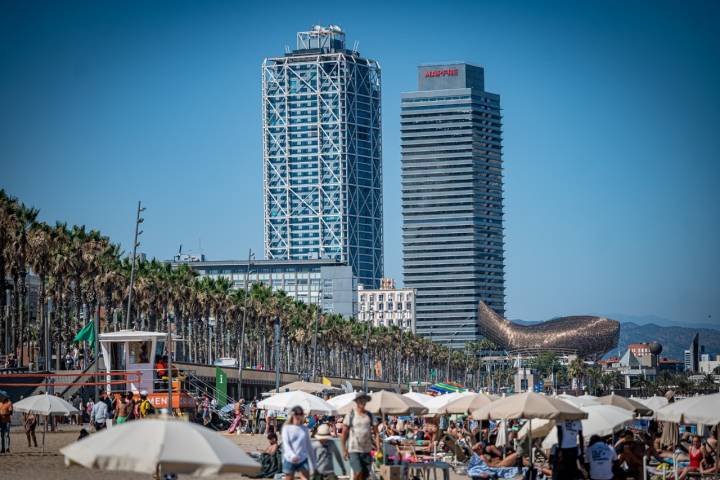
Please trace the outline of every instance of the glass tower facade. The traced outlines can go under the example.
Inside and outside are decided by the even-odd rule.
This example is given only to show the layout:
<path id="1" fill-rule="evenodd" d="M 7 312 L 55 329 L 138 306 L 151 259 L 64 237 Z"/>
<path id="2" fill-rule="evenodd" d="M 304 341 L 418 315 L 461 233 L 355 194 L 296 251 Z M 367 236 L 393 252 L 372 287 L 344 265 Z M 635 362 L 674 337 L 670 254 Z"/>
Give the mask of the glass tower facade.
<path id="1" fill-rule="evenodd" d="M 422 66 L 418 70 L 418 91 L 402 94 L 401 103 L 402 190 L 404 286 L 416 289 L 416 331 L 439 342 L 456 347 L 479 338 L 477 319 L 478 302 L 482 300 L 499 314 L 504 316 L 504 253 L 502 155 L 502 122 L 499 96 L 484 90 L 484 69 L 471 65 L 460 63 Z"/>
<path id="2" fill-rule="evenodd" d="M 315 26 L 311 31 L 298 33 L 296 49 L 280 57 L 264 59 L 262 71 L 263 86 L 264 244 L 266 257 L 270 259 L 332 259 L 350 265 L 360 284 L 373 288 L 378 286 L 383 274 L 381 102 L 380 66 L 374 61 L 361 57 L 357 51 L 346 49 L 344 33 L 336 26 L 325 27 Z"/>

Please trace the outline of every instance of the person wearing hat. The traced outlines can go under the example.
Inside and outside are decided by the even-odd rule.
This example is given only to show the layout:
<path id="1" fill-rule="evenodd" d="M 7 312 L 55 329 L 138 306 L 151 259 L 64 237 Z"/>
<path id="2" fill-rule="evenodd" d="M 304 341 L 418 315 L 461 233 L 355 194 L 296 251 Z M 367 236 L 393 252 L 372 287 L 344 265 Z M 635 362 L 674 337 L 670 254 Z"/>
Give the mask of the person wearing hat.
<path id="1" fill-rule="evenodd" d="M 139 413 L 141 418 L 144 418 L 155 413 L 155 409 L 151 402 L 147 399 L 148 392 L 145 390 L 140 391 Z"/>
<path id="2" fill-rule="evenodd" d="M 312 446 L 317 460 L 312 477 L 313 480 L 335 480 L 336 478 L 333 460 L 337 461 L 341 468 L 344 476 L 346 472 L 343 459 L 337 446 L 332 440 L 331 430 L 328 424 L 324 423 L 319 425 L 313 437 Z"/>
<path id="3" fill-rule="evenodd" d="M 353 480 L 365 480 L 369 477 L 372 464 L 371 450 L 378 449 L 380 444 L 377 429 L 370 412 L 364 408 L 370 399 L 369 395 L 363 393 L 355 398 L 355 406 L 345 418 L 343 424 L 343 430 L 341 440 L 344 458 L 349 460 L 353 473 Z"/>

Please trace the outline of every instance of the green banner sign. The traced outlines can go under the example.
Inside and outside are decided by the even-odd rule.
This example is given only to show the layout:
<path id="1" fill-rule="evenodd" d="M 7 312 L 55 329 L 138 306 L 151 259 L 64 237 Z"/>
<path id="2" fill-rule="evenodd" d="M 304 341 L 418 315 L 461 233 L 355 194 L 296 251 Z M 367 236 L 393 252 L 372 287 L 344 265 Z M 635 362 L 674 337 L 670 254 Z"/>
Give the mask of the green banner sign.
<path id="1" fill-rule="evenodd" d="M 224 406 L 228 403 L 227 392 L 227 374 L 220 368 L 216 366 L 216 396 L 217 406 L 220 407 Z"/>

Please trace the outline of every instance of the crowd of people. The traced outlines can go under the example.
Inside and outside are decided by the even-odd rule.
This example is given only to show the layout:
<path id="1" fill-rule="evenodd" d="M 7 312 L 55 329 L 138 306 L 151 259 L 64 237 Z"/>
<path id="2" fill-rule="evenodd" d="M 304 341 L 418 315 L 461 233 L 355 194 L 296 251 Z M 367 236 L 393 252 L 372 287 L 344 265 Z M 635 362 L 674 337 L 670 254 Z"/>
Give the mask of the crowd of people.
<path id="1" fill-rule="evenodd" d="M 522 421 L 497 422 L 477 421 L 468 417 L 375 417 L 364 408 L 369 396 L 359 395 L 352 411 L 343 417 L 306 415 L 300 407 L 293 408 L 286 419 L 266 413 L 267 449 L 257 453 L 264 466 L 262 476 L 269 477 L 281 472 L 289 480 L 297 476 L 301 479 L 333 479 L 336 473 L 333 463 L 343 467 L 347 461 L 354 474 L 354 480 L 366 479 L 376 458 L 384 458 L 383 462 L 417 462 L 420 450 L 437 458 L 449 458 L 473 480 L 493 478 L 533 478 L 611 480 L 642 479 L 646 464 L 649 471 L 669 471 L 676 461 L 680 479 L 717 473 L 717 429 L 705 429 L 704 436 L 685 432 L 674 441 L 663 443 L 662 425 L 654 421 L 646 422 L 645 428 L 627 429 L 609 436 L 592 435 L 589 440 L 583 436 L 582 422 L 578 420 L 556 422 L 557 441 L 550 450 L 542 450 L 542 439 L 534 439 L 532 459 L 527 437 L 519 438 Z M 239 432 L 242 425 L 254 426 L 253 419 L 264 418 L 253 402 L 241 402 L 234 405 L 235 419 L 227 433 Z M 405 445 L 412 445 L 413 454 L 406 451 Z M 243 430 L 254 433 L 258 429 Z"/>

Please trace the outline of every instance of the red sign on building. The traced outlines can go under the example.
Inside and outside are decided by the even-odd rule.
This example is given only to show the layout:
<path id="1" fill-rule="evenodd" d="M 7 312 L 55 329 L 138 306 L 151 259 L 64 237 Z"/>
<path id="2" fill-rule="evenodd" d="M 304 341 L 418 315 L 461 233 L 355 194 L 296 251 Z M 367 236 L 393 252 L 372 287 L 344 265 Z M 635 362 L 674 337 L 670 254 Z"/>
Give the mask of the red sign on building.
<path id="1" fill-rule="evenodd" d="M 443 69 L 439 70 L 435 70 L 427 71 L 425 73 L 425 77 L 429 77 L 452 76 L 457 76 L 458 74 L 458 69 Z"/>

